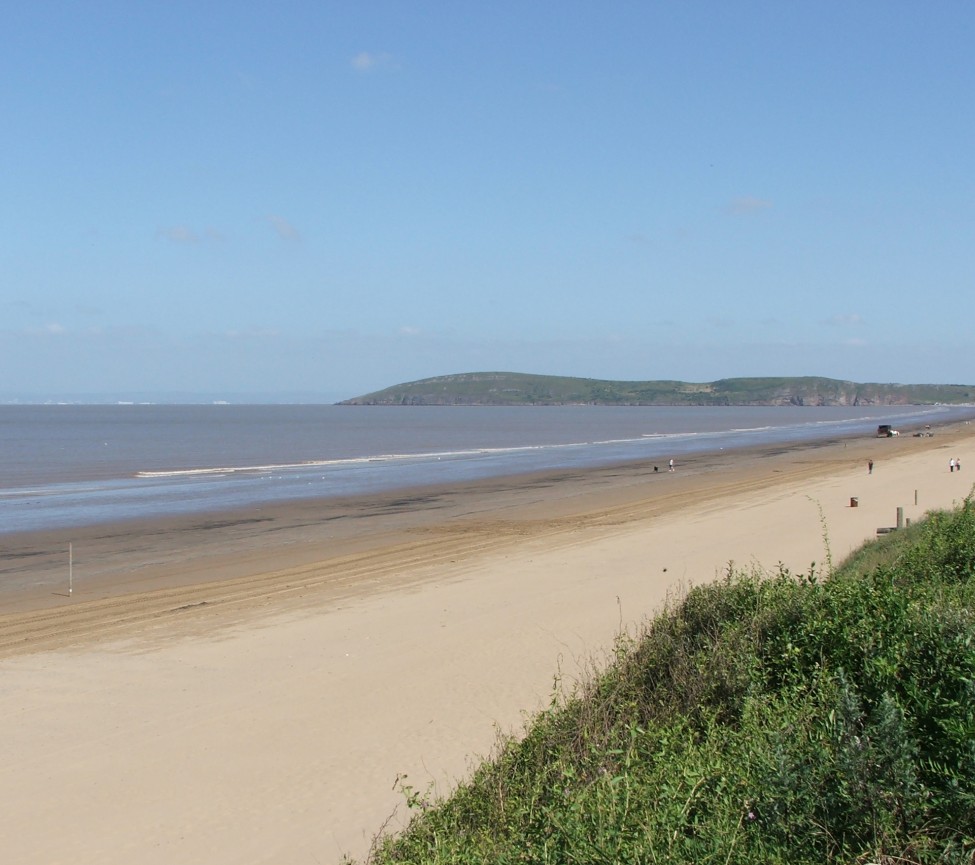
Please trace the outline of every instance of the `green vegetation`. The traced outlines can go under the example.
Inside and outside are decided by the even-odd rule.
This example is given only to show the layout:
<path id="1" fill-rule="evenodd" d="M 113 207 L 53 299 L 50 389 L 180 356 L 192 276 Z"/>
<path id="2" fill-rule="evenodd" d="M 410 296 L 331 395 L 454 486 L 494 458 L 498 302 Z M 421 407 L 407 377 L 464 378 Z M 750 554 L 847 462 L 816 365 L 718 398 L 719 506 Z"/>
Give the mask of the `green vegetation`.
<path id="1" fill-rule="evenodd" d="M 398 385 L 343 402 L 350 405 L 549 405 L 572 404 L 627 405 L 831 405 L 963 404 L 975 402 L 975 387 L 963 385 L 926 385 L 862 384 L 817 377 L 745 378 L 726 379 L 708 383 L 693 383 L 674 381 L 616 381 L 502 372 L 481 372 L 442 376 Z"/>
<path id="2" fill-rule="evenodd" d="M 725 580 L 694 588 L 636 635 L 619 638 L 613 662 L 572 694 L 554 697 L 550 708 L 534 719 L 523 739 L 508 741 L 448 800 L 429 804 L 420 790 L 404 789 L 415 817 L 403 835 L 378 841 L 370 860 L 375 863 L 838 863 L 972 863 L 975 843 L 975 506 L 970 499 L 958 511 L 933 513 L 921 523 L 869 545 L 831 574 L 811 566 L 807 574 L 741 572 L 730 565 Z"/>

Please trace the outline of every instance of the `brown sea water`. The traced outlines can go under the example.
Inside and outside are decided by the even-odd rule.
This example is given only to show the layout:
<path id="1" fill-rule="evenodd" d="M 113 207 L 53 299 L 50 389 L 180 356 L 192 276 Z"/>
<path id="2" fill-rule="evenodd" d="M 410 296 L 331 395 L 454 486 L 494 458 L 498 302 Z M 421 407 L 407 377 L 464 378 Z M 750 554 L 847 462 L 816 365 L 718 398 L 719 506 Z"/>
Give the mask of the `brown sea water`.
<path id="1" fill-rule="evenodd" d="M 433 483 L 446 483 L 559 468 L 576 468 L 644 460 L 666 461 L 701 451 L 804 442 L 874 433 L 878 423 L 891 423 L 906 430 L 975 417 L 973 407 L 353 407 L 318 405 L 61 405 L 53 406 L 0 406 L 0 533 L 91 524 L 111 520 L 234 508 L 262 502 L 351 495 Z"/>

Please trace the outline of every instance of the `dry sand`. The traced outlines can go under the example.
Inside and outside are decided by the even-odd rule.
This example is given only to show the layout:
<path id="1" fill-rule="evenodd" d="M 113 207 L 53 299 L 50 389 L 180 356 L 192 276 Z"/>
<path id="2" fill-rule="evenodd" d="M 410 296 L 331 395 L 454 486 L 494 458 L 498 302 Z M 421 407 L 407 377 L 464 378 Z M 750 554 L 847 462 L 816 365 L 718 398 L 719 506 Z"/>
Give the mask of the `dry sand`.
<path id="1" fill-rule="evenodd" d="M 862 439 L 822 446 L 695 457 L 672 474 L 644 465 L 539 476 L 330 503 L 316 502 L 214 517 L 101 527 L 82 532 L 0 537 L 0 829 L 5 861 L 19 863 L 330 863 L 365 853 L 372 835 L 403 799 L 394 788 L 399 775 L 415 788 L 448 791 L 493 744 L 498 730 L 513 731 L 548 700 L 556 673 L 570 681 L 611 646 L 615 634 L 651 613 L 677 588 L 721 574 L 728 562 L 805 571 L 812 562 L 838 561 L 882 527 L 894 525 L 898 506 L 908 520 L 961 501 L 971 490 L 973 427 L 959 424 L 930 438 Z M 67 598 L 67 541 L 75 554 L 74 593 Z M 949 473 L 950 457 L 961 457 L 963 471 Z"/>

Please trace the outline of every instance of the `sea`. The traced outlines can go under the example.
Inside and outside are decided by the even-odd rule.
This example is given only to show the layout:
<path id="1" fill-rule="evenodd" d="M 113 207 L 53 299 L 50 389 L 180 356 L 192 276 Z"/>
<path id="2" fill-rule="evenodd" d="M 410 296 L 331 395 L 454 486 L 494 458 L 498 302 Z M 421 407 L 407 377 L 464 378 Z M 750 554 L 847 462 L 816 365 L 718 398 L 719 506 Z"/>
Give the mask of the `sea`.
<path id="1" fill-rule="evenodd" d="M 975 418 L 975 407 L 924 406 L 812 407 L 618 407 L 596 406 L 499 407 L 387 407 L 316 405 L 125 405 L 0 405 L 0 534 L 78 527 L 119 520 L 204 513 L 290 501 L 377 493 L 427 484 L 444 484 L 549 470 L 587 468 L 641 461 L 680 462 L 698 453 L 875 434 L 878 423 L 912 430 Z"/>

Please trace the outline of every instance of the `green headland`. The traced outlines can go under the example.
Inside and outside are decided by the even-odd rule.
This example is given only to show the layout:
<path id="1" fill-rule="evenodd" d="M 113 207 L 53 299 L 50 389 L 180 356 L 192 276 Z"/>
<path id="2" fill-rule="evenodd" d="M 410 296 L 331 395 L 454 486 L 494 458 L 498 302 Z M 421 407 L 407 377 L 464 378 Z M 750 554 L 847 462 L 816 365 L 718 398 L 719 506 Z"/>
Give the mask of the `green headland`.
<path id="1" fill-rule="evenodd" d="M 975 386 L 954 384 L 907 384 L 859 383 L 820 377 L 781 377 L 731 378 L 702 383 L 667 380 L 621 381 L 510 372 L 470 372 L 435 377 L 399 384 L 339 403 L 345 405 L 633 405 L 688 406 L 807 405 L 819 406 L 968 404 L 975 402 Z"/>

